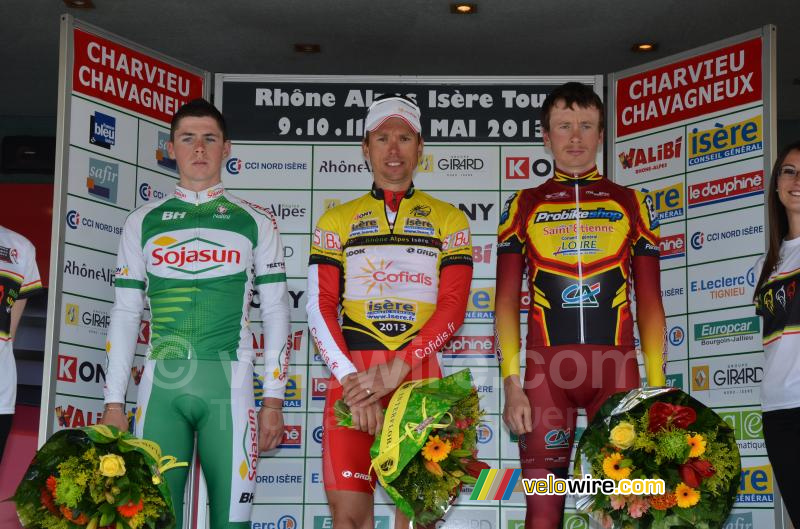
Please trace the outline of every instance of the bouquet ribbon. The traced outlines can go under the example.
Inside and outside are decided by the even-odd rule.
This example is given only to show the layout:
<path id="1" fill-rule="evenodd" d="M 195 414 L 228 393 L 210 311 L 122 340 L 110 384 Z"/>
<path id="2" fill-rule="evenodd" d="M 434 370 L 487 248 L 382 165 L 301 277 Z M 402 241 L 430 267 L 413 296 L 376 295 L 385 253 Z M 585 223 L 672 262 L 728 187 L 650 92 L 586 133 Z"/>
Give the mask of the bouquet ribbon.
<path id="1" fill-rule="evenodd" d="M 661 402 L 656 402 L 651 407 L 649 411 L 649 432 L 655 433 L 671 424 L 679 428 L 686 428 L 696 421 L 696 413 L 693 408 Z"/>
<path id="2" fill-rule="evenodd" d="M 400 457 L 400 445 L 404 439 L 409 438 L 420 444 L 430 429 L 447 428 L 452 421 L 452 417 L 447 423 L 437 423 L 435 415 L 428 416 L 426 408 L 427 397 L 422 398 L 422 421 L 418 423 L 412 422 L 406 422 L 403 426 L 401 435 L 401 420 L 405 414 L 412 391 L 416 387 L 438 379 L 421 379 L 403 384 L 396 390 L 387 409 L 381 438 L 379 455 L 372 459 L 371 469 L 375 469 L 380 482 L 385 485 L 384 476 L 390 475 L 396 471 Z"/>
<path id="3" fill-rule="evenodd" d="M 115 429 L 113 430 L 106 425 L 99 424 L 90 426 L 86 428 L 86 433 L 92 440 L 104 442 L 111 442 L 116 440 L 123 451 L 126 447 L 132 450 L 138 450 L 144 453 L 151 459 L 155 470 L 153 478 L 154 484 L 159 484 L 161 479 L 160 475 L 168 470 L 179 467 L 188 466 L 188 462 L 178 462 L 174 456 L 162 456 L 160 446 L 156 443 L 148 440 L 136 438 L 131 436 L 126 432 Z"/>

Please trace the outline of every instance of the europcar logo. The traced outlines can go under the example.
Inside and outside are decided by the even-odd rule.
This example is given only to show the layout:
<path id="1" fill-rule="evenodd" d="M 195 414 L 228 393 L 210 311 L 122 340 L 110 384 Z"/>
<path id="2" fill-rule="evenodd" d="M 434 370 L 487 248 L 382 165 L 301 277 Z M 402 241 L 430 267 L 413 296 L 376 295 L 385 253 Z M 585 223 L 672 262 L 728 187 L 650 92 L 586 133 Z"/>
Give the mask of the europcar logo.
<path id="1" fill-rule="evenodd" d="M 651 191 L 644 189 L 642 191 L 647 194 L 647 198 L 648 204 L 655 213 L 659 222 L 684 215 L 684 192 L 682 183 L 678 183 L 664 188 Z"/>
<path id="2" fill-rule="evenodd" d="M 156 162 L 159 166 L 174 172 L 177 172 L 177 165 L 176 160 L 170 157 L 168 152 L 167 143 L 171 140 L 168 132 L 158 131 L 158 135 L 157 146 L 155 154 Z"/>
<path id="3" fill-rule="evenodd" d="M 761 331 L 760 326 L 760 318 L 756 316 L 749 317 L 694 324 L 694 341 L 701 341 L 702 345 L 716 345 L 722 343 L 741 341 L 746 340 L 748 335 L 760 335 Z"/>
<path id="4" fill-rule="evenodd" d="M 92 196 L 111 203 L 116 203 L 119 177 L 119 165 L 115 163 L 107 162 L 90 157 L 88 169 L 89 174 L 86 181 L 87 192 Z"/>
<path id="5" fill-rule="evenodd" d="M 302 380 L 301 375 L 293 375 L 288 377 L 284 396 L 284 407 L 291 408 L 298 408 L 302 406 Z"/>
<path id="6" fill-rule="evenodd" d="M 73 229 L 77 229 L 80 223 L 80 214 L 75 210 L 70 210 L 66 216 L 66 222 L 69 228 Z"/>
<path id="7" fill-rule="evenodd" d="M 716 122 L 711 129 L 700 130 L 694 127 L 689 134 L 688 166 L 694 166 L 739 155 L 762 150 L 762 116 L 758 115 L 748 119 L 726 125 Z"/>
<path id="8" fill-rule="evenodd" d="M 771 503 L 774 501 L 772 468 L 768 465 L 761 466 L 742 468 L 739 488 L 737 492 L 736 502 L 741 503 Z"/>
<path id="9" fill-rule="evenodd" d="M 165 235 L 153 241 L 154 245 L 158 246 L 151 251 L 152 266 L 166 265 L 169 269 L 191 275 L 195 275 L 222 267 L 227 264 L 239 264 L 242 256 L 238 250 L 228 249 L 222 244 L 196 237 L 179 242 L 175 239 Z M 200 263 L 208 265 L 197 270 L 186 270 L 186 264 Z M 198 249 L 193 249 L 194 245 L 190 244 L 196 241 Z"/>
<path id="10" fill-rule="evenodd" d="M 230 158 L 225 165 L 226 169 L 229 174 L 236 175 L 240 173 L 242 167 L 242 163 L 241 159 L 237 158 Z"/>
<path id="11" fill-rule="evenodd" d="M 666 374 L 666 385 L 669 387 L 677 388 L 682 390 L 684 387 L 683 380 L 683 376 L 680 372 L 675 374 Z"/>
<path id="12" fill-rule="evenodd" d="M 333 521 L 331 516 L 314 516 L 313 529 L 334 529 Z M 388 516 L 374 516 L 374 529 L 391 529 L 390 520 Z M 256 529 L 254 526 L 252 529 Z"/>
<path id="13" fill-rule="evenodd" d="M 116 134 L 116 118 L 96 111 L 90 118 L 90 126 L 89 143 L 106 149 L 110 149 L 115 144 Z"/>

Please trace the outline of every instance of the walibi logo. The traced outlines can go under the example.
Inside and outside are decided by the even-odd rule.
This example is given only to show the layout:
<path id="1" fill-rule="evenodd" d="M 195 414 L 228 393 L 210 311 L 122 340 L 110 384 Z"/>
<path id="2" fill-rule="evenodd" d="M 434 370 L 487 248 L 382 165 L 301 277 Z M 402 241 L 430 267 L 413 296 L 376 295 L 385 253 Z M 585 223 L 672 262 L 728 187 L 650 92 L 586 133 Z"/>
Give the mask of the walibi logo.
<path id="1" fill-rule="evenodd" d="M 93 145 L 107 149 L 111 149 L 111 146 L 115 145 L 116 133 L 116 118 L 97 111 L 90 117 L 90 129 L 89 142 Z"/>

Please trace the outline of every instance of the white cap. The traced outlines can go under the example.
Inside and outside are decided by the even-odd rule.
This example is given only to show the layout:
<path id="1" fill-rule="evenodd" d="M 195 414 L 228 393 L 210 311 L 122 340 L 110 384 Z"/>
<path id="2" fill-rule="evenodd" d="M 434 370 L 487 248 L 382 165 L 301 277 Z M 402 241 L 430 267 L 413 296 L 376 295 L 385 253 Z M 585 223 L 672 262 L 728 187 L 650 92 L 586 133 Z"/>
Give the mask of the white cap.
<path id="1" fill-rule="evenodd" d="M 420 109 L 410 101 L 402 97 L 389 97 L 375 101 L 369 107 L 364 126 L 365 132 L 369 132 L 374 130 L 381 126 L 385 121 L 393 117 L 403 119 L 417 133 L 421 133 L 420 114 Z"/>

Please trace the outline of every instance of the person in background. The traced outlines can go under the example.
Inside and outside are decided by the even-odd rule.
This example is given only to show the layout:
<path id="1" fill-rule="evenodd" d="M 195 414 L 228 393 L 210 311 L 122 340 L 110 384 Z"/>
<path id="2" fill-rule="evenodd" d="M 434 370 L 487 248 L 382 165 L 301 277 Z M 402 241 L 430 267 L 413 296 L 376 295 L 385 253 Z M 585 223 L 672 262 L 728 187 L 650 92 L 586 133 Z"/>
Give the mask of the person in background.
<path id="1" fill-rule="evenodd" d="M 367 112 L 362 150 L 373 171 L 373 186 L 368 194 L 324 212 L 314 231 L 309 264 L 307 312 L 310 332 L 316 346 L 332 373 L 325 405 L 322 455 L 324 483 L 335 529 L 370 529 L 374 528 L 373 494 L 376 478 L 370 471 L 370 447 L 383 421 L 383 408 L 387 406 L 393 392 L 403 381 L 442 376 L 434 343 L 445 344 L 463 324 L 472 274 L 472 247 L 467 218 L 459 209 L 414 188 L 413 176 L 423 151 L 419 108 L 413 101 L 397 95 L 376 99 Z M 355 429 L 340 427 L 335 420 L 334 405 L 342 397 L 351 409 Z M 408 528 L 409 520 L 397 509 L 394 528 Z"/>
<path id="2" fill-rule="evenodd" d="M 134 429 L 136 435 L 159 443 L 163 452 L 185 462 L 191 460 L 196 432 L 199 456 L 209 492 L 211 529 L 249 529 L 259 452 L 277 447 L 284 433 L 282 409 L 289 361 L 289 308 L 283 250 L 275 218 L 268 211 L 227 193 L 221 182 L 221 167 L 231 151 L 223 115 L 206 100 L 196 99 L 181 107 L 172 119 L 168 152 L 177 162 L 180 179 L 172 195 L 134 210 L 126 219 L 120 244 L 115 282 L 115 298 L 107 340 L 108 364 L 102 422 L 126 430 L 125 396 L 146 297 L 151 311 L 151 340 L 139 389 Z M 260 410 L 256 410 L 253 383 L 253 352 L 248 312 L 254 288 L 258 293 L 265 343 L 264 392 Z M 177 468 L 166 473 L 177 520 L 176 527 L 182 527 L 182 509 L 187 468 Z"/>
<path id="3" fill-rule="evenodd" d="M 13 352 L 13 340 L 28 298 L 41 290 L 42 286 L 35 258 L 35 247 L 23 236 L 0 225 L 0 461 L 1 461 L 8 436 L 10 432 L 16 401 L 16 390 L 17 386 L 16 369 Z"/>
<path id="4" fill-rule="evenodd" d="M 767 195 L 768 247 L 766 254 L 758 259 L 755 269 L 757 281 L 754 297 L 756 313 L 763 318 L 764 373 L 761 385 L 761 397 L 763 433 L 767 452 L 778 486 L 794 527 L 800 527 L 800 461 L 797 457 L 797 447 L 800 442 L 800 296 L 795 297 L 800 279 L 800 140 L 782 148 L 773 167 Z"/>
<path id="5" fill-rule="evenodd" d="M 665 317 L 660 294 L 660 274 L 657 219 L 647 196 L 609 181 L 597 171 L 596 158 L 603 141 L 604 105 L 591 87 L 572 81 L 556 88 L 546 99 L 542 108 L 543 140 L 555 160 L 554 176 L 536 188 L 519 191 L 509 198 L 500 216 L 495 313 L 496 350 L 504 383 L 504 421 L 519 438 L 521 464 L 524 478 L 546 478 L 549 473 L 566 479 L 579 406 L 585 408 L 589 422 L 608 396 L 641 385 L 634 341 L 630 288 L 631 279 L 637 299 L 638 321 L 648 385 L 661 387 L 666 382 Z M 526 529 L 552 529 L 561 528 L 565 496 L 527 495 Z M 520 285 L 526 269 L 530 295 L 524 385 L 520 381 Z"/>

